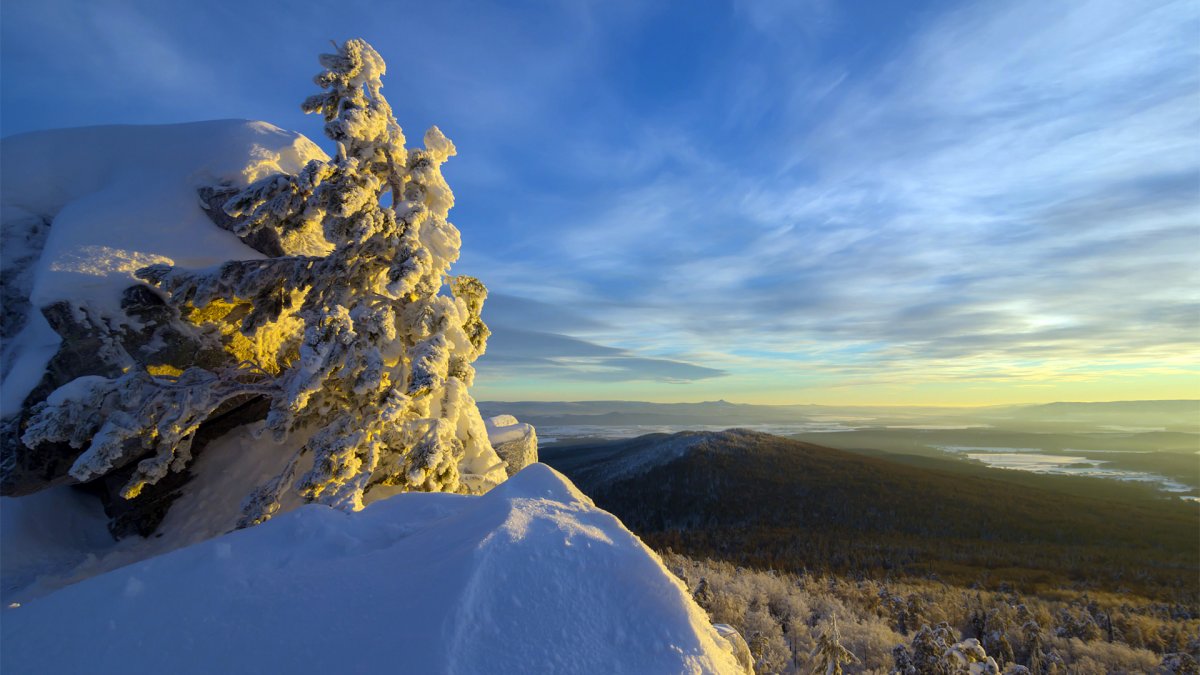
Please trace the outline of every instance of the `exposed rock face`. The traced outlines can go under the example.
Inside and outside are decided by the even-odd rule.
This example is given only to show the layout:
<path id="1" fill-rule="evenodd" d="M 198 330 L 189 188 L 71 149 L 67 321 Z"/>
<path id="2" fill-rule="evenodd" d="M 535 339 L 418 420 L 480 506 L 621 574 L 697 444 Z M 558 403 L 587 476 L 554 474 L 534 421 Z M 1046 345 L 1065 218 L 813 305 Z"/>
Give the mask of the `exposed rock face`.
<path id="1" fill-rule="evenodd" d="M 222 208 L 224 203 L 240 192 L 241 188 L 230 186 L 219 186 L 217 187 L 203 187 L 199 189 L 200 205 L 205 214 L 218 226 L 228 231 L 233 231 L 239 219 L 228 215 Z M 289 251 L 275 231 L 264 227 L 245 236 L 239 237 L 242 241 L 256 250 L 270 257 L 281 257 L 298 251 Z"/>
<path id="2" fill-rule="evenodd" d="M 158 482 L 148 486 L 135 499 L 124 499 L 119 492 L 132 475 L 135 465 L 131 463 L 125 467 L 78 487 L 97 496 L 110 520 L 108 526 L 110 533 L 117 539 L 133 535 L 149 537 L 156 531 L 174 502 L 181 494 L 182 488 L 194 477 L 190 470 L 170 473 Z M 264 419 L 269 410 L 269 401 L 261 396 L 237 402 L 228 412 L 215 416 L 198 430 L 192 446 L 193 454 L 197 456 L 203 453 L 208 444 L 241 425 Z"/>
<path id="3" fill-rule="evenodd" d="M 17 431 L 30 414 L 33 406 L 61 386 L 81 376 L 116 377 L 130 367 L 148 367 L 181 369 L 191 363 L 220 362 L 223 356 L 219 348 L 206 348 L 198 335 L 179 324 L 177 315 L 149 289 L 134 287 L 127 290 L 121 305 L 129 317 L 141 319 L 137 328 L 94 315 L 87 308 L 60 301 L 40 309 L 41 313 L 62 340 L 58 352 L 52 357 L 40 382 L 27 397 L 15 420 L 6 425 L 3 450 L 4 461 L 0 479 L 0 494 L 18 497 L 58 484 L 75 482 L 66 473 L 82 450 L 64 443 L 44 444 L 29 449 L 20 442 Z"/>
<path id="4" fill-rule="evenodd" d="M 330 247 L 319 226 L 300 228 L 286 237 L 259 235 L 238 240 L 226 233 L 236 222 L 221 210 L 231 194 L 264 176 L 294 172 L 325 154 L 307 138 L 264 123 L 232 120 L 163 126 L 82 128 L 31 133 L 4 138 L 0 161 L 5 188 L 0 205 L 0 325 L 3 408 L 0 424 L 0 495 L 19 496 L 78 481 L 67 473 L 85 448 L 50 441 L 28 449 L 20 439 L 35 408 L 57 389 L 85 375 L 112 378 L 140 369 L 157 376 L 176 376 L 191 365 L 215 371 L 240 362 L 228 325 L 235 324 L 248 309 L 232 304 L 223 316 L 210 311 L 197 321 L 165 303 L 157 291 L 135 282 L 134 271 L 145 265 L 167 261 L 204 267 L 223 260 L 320 254 Z M 84 486 L 103 500 L 115 535 L 152 533 L 189 475 L 173 475 L 129 501 L 117 495 L 122 473 L 131 473 L 146 451 L 135 441 L 116 464 L 114 474 Z M 257 397 L 245 396 L 227 401 L 194 435 L 193 455 L 229 428 L 264 417 L 265 407 Z"/>
<path id="5" fill-rule="evenodd" d="M 94 315 L 86 308 L 59 301 L 40 310 L 62 341 L 57 353 L 53 356 L 40 383 L 32 390 L 18 414 L 5 420 L 0 432 L 3 461 L 0 465 L 0 495 L 22 496 L 56 485 L 78 483 L 67 473 L 83 449 L 64 443 L 43 443 L 32 449 L 20 441 L 21 429 L 36 403 L 43 400 L 55 389 L 77 378 L 91 375 L 115 377 L 131 368 L 144 368 L 155 373 L 174 374 L 194 365 L 212 369 L 235 365 L 219 334 L 199 330 L 182 322 L 177 311 L 165 304 L 155 292 L 146 286 L 132 286 L 125 291 L 120 306 L 131 323 L 123 324 Z M 118 494 L 142 454 L 132 447 L 129 462 L 121 469 L 83 487 L 99 497 L 111 519 L 109 529 L 115 537 L 152 534 L 190 476 L 188 472 L 172 474 L 130 501 Z M 193 455 L 199 455 L 207 443 L 239 425 L 264 419 L 269 408 L 262 397 L 245 397 L 231 402 L 198 430 L 192 446 Z"/>
<path id="6" fill-rule="evenodd" d="M 498 455 L 506 462 L 507 475 L 511 477 L 525 467 L 538 461 L 536 431 L 532 425 L 520 423 L 512 415 L 499 415 L 485 420 L 487 427 L 489 439 Z"/>

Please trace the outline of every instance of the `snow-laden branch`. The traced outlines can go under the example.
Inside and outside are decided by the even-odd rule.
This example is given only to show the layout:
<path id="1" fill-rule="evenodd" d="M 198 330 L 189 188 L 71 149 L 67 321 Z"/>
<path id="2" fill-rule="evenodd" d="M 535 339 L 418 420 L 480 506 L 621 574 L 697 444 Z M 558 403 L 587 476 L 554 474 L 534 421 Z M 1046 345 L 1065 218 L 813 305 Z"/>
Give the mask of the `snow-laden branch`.
<path id="1" fill-rule="evenodd" d="M 199 368 L 188 368 L 178 378 L 154 377 L 142 370 L 134 370 L 117 378 L 81 377 L 62 387 L 37 406 L 21 440 L 30 448 L 44 442 L 65 442 L 76 448 L 87 448 L 75 461 L 69 472 L 76 480 L 85 481 L 100 476 L 149 451 L 151 456 L 139 462 L 134 475 L 121 491 L 125 498 L 135 498 L 146 485 L 154 484 L 170 471 L 181 471 L 191 458 L 191 443 L 197 428 L 224 403 L 239 396 L 274 394 L 274 383 L 268 380 L 244 382 L 229 376 L 223 377 Z"/>

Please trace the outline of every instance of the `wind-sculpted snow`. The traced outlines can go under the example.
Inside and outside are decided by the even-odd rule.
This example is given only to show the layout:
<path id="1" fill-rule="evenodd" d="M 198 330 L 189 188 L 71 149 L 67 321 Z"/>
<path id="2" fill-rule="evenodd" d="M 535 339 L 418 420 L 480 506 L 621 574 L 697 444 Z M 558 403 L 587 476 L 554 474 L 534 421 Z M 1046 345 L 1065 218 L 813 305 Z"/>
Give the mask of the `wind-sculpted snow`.
<path id="1" fill-rule="evenodd" d="M 535 463 L 484 496 L 402 493 L 353 514 L 309 504 L 266 523 L 99 576 L 5 611 L 0 625 L 5 646 L 0 659 L 3 672 L 247 673 L 251 672 L 572 673 L 742 673 L 729 647 L 661 561 L 613 516 L 598 509 L 564 477 L 544 465 Z"/>

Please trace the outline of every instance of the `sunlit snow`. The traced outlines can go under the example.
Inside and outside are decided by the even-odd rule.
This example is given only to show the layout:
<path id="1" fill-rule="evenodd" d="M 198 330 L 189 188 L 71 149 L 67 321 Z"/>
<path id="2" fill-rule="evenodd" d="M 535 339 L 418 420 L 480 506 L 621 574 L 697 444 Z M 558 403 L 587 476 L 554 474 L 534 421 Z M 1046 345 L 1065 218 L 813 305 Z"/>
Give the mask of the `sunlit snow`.
<path id="1" fill-rule="evenodd" d="M 562 475 L 536 463 L 482 497 L 408 492 L 376 503 L 355 514 L 310 504 L 265 523 L 101 575 L 2 611 L 2 672 L 157 672 L 190 673 L 244 672 L 579 673 L 739 673 L 731 648 L 660 560 L 613 516 L 597 508 Z"/>

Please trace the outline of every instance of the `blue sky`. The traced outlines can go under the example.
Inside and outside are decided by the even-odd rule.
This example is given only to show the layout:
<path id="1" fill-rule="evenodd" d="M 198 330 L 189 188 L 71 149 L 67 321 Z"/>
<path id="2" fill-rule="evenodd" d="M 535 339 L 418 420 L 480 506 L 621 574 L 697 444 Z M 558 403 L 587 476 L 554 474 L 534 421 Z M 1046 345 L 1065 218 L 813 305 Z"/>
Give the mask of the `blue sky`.
<path id="1" fill-rule="evenodd" d="M 451 217 L 464 233 L 464 255 L 456 271 L 480 276 L 494 293 L 484 315 L 496 332 L 475 387 L 480 399 L 724 399 L 756 402 L 968 403 L 1198 397 L 1200 389 L 1200 2 L 826 2 L 822 1 L 473 3 L 87 2 L 42 1 L 2 6 L 2 133 L 106 123 L 157 123 L 233 117 L 262 119 L 319 139 L 320 121 L 298 112 L 330 39 L 367 38 L 390 64 L 384 89 L 410 139 L 437 123 L 460 149 L 445 171 L 459 201 Z"/>

